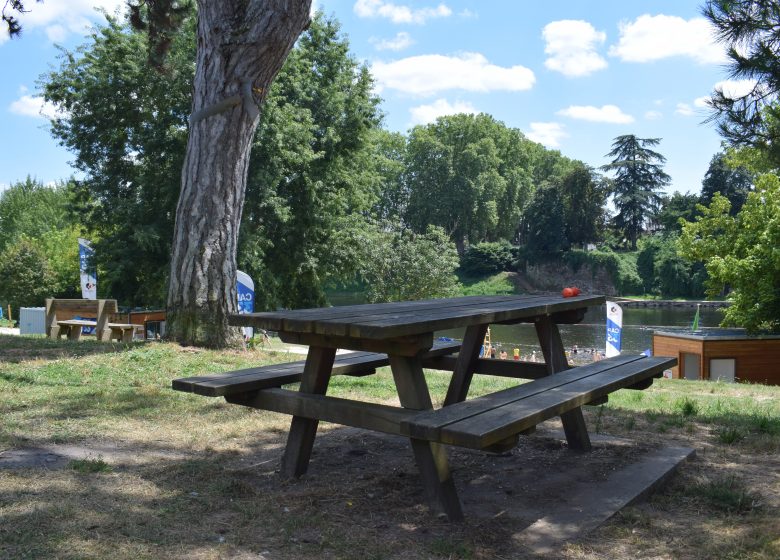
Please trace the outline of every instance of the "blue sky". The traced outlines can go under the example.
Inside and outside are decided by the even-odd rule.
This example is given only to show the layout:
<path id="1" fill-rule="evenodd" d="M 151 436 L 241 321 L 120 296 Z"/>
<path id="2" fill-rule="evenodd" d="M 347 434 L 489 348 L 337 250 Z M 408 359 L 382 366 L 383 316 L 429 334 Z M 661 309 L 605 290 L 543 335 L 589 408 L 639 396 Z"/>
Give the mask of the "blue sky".
<path id="1" fill-rule="evenodd" d="M 727 80 L 722 47 L 714 43 L 708 25 L 700 15 L 700 1 L 550 0 L 541 3 L 516 0 L 466 1 L 315 0 L 315 7 L 340 20 L 355 56 L 372 67 L 388 129 L 404 132 L 413 125 L 427 123 L 442 115 L 458 112 L 486 112 L 535 140 L 595 167 L 605 164 L 613 138 L 622 134 L 662 138 L 657 150 L 667 157 L 666 171 L 673 179 L 668 191 L 698 192 L 711 157 L 720 149 L 720 138 L 712 125 L 701 124 L 708 114 L 703 102 L 715 87 L 737 94 L 747 85 Z M 56 43 L 70 49 L 84 41 L 86 25 L 102 18 L 94 12 L 95 5 L 112 12 L 124 5 L 123 0 L 47 0 L 42 4 L 30 2 L 31 12 L 22 17 L 24 37 L 12 41 L 0 35 L 0 66 L 5 70 L 0 90 L 0 189 L 30 174 L 47 183 L 70 176 L 74 172 L 68 163 L 73 157 L 50 137 L 44 115 L 55 109 L 42 106 L 35 86 L 40 75 L 57 62 Z"/>

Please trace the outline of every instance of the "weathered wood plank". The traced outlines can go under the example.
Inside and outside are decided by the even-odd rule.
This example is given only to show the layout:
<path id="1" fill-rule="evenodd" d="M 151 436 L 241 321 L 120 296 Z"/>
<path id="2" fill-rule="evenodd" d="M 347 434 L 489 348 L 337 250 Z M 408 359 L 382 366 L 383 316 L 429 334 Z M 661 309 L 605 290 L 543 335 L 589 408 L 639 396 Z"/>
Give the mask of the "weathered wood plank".
<path id="1" fill-rule="evenodd" d="M 438 313 L 411 315 L 413 314 L 399 314 L 394 317 L 387 316 L 377 320 L 365 318 L 350 325 L 350 336 L 369 338 L 378 338 L 411 335 L 420 332 L 430 332 L 458 327 L 503 322 L 527 317 L 549 315 L 557 312 L 597 305 L 604 301 L 604 297 L 581 297 L 563 299 L 559 297 L 526 301 L 522 303 L 509 301 L 496 303 L 489 305 L 463 307 Z"/>
<path id="2" fill-rule="evenodd" d="M 281 473 L 289 477 L 299 477 L 306 473 L 309 462 L 318 424 L 318 420 L 297 416 L 293 416 L 285 450 L 281 464 Z M 300 393 L 325 395 L 330 378 L 330 374 L 335 357 L 336 348 L 310 347 L 301 380 Z"/>
<path id="3" fill-rule="evenodd" d="M 420 472 L 426 496 L 433 507 L 441 508 L 451 521 L 463 520 L 463 514 L 461 506 L 449 467 L 446 449 L 438 443 L 412 438 L 410 440 L 417 465 Z M 427 385 L 419 359 L 399 356 L 390 356 L 391 368 L 401 404 L 404 408 L 415 410 L 432 410 L 432 404 Z"/>
<path id="4" fill-rule="evenodd" d="M 442 428 L 436 440 L 445 443 L 480 449 L 491 445 L 552 417 L 581 406 L 621 388 L 631 385 L 661 372 L 677 360 L 666 358 L 644 358 L 638 361 L 622 365 L 605 373 L 590 376 L 575 380 L 563 386 L 545 391 L 484 412 L 462 421 L 450 424 Z"/>
<path id="5" fill-rule="evenodd" d="M 306 361 L 298 361 L 286 363 L 269 365 L 217 374 L 176 379 L 172 380 L 172 389 L 214 397 L 230 395 L 276 387 L 299 381 Z M 388 355 L 368 352 L 352 352 L 352 353 L 337 355 L 334 360 L 332 375 L 358 376 L 371 373 L 377 368 L 389 365 Z M 423 358 L 431 358 L 457 352 L 460 347 L 458 343 L 449 343 L 437 342 L 430 350 L 423 354 Z"/>
<path id="6" fill-rule="evenodd" d="M 414 424 L 402 426 L 403 433 L 409 436 L 435 440 L 439 430 L 445 426 L 471 417 L 479 414 L 486 410 L 500 407 L 520 399 L 529 397 L 567 384 L 578 379 L 595 375 L 644 358 L 642 356 L 628 355 L 623 355 L 582 366 L 554 375 L 547 376 L 529 383 L 499 391 L 447 407 L 421 414 L 416 417 Z"/>
<path id="7" fill-rule="evenodd" d="M 225 397 L 227 402 L 240 405 L 334 423 L 392 434 L 400 435 L 399 425 L 402 421 L 415 415 L 416 411 L 379 404 L 362 402 L 330 396 L 302 393 L 295 391 L 274 388 L 260 391 L 254 394 L 229 395 Z"/>
<path id="8" fill-rule="evenodd" d="M 553 374 L 569 369 L 564 347 L 561 339 L 559 330 L 557 325 L 550 316 L 544 316 L 536 319 L 534 325 L 540 342 L 540 346 L 549 372 Z M 576 451 L 588 451 L 592 448 L 584 419 L 581 408 L 576 407 L 562 412 L 561 419 L 569 448 Z"/>
<path id="9" fill-rule="evenodd" d="M 445 399 L 444 406 L 465 400 L 473 375 L 476 363 L 479 358 L 479 348 L 484 344 L 484 340 L 488 327 L 486 324 L 467 326 L 460 353 L 459 352 Z"/>
<path id="10" fill-rule="evenodd" d="M 466 298 L 456 298 L 423 303 L 413 302 L 402 308 L 400 303 L 376 304 L 372 311 L 364 306 L 347 306 L 350 308 L 338 308 L 306 310 L 305 314 L 294 311 L 235 315 L 230 318 L 231 324 L 238 326 L 252 326 L 280 331 L 343 335 L 345 326 L 349 328 L 349 336 L 373 339 L 391 338 L 418 334 L 447 328 L 506 321 L 584 308 L 603 303 L 604 296 L 579 296 L 572 298 L 563 298 L 556 296 L 492 296 L 496 301 L 486 302 L 472 296 Z M 288 318 L 291 322 L 289 329 L 285 322 Z"/>
<path id="11" fill-rule="evenodd" d="M 475 363 L 474 368 L 474 373 L 478 374 L 521 379 L 537 379 L 548 375 L 547 369 L 545 363 L 510 360 L 498 360 L 494 359 L 478 358 Z M 433 358 L 423 358 L 423 368 L 446 371 L 453 371 L 457 362 L 457 358 L 453 356 L 442 356 Z"/>
<path id="12" fill-rule="evenodd" d="M 276 331 L 286 329 L 295 332 L 313 332 L 309 329 L 314 322 L 326 320 L 342 319 L 347 323 L 354 319 L 373 314 L 392 313 L 407 309 L 415 309 L 424 310 L 432 308 L 438 308 L 444 305 L 454 305 L 505 300 L 516 296 L 465 296 L 456 298 L 435 298 L 406 302 L 401 302 L 353 305 L 323 308 L 313 308 L 272 312 L 262 312 L 246 314 L 235 314 L 230 316 L 229 323 L 234 326 L 255 326 Z"/>
<path id="13" fill-rule="evenodd" d="M 311 333 L 293 333 L 280 331 L 279 336 L 281 340 L 288 343 L 338 348 L 362 351 L 383 352 L 405 356 L 416 356 L 430 349 L 433 344 L 433 332 L 428 332 L 413 336 L 392 338 L 377 340 L 323 335 Z"/>

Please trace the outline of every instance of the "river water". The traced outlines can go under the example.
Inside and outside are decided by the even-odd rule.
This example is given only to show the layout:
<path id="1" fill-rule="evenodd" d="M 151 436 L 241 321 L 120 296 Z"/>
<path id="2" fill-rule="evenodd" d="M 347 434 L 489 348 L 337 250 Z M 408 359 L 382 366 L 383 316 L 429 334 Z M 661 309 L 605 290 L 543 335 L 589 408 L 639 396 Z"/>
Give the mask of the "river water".
<path id="1" fill-rule="evenodd" d="M 652 333 L 656 330 L 690 330 L 695 314 L 695 307 L 674 307 L 652 308 L 623 306 L 622 352 L 640 353 L 652 347 Z M 581 349 L 605 352 L 606 328 L 606 306 L 602 305 L 589 308 L 583 321 L 575 325 L 561 325 L 560 329 L 563 341 L 567 349 L 573 349 L 574 345 Z M 519 348 L 523 356 L 527 357 L 535 350 L 539 353 L 539 345 L 534 327 L 530 323 L 516 325 L 491 325 L 491 342 L 507 351 L 510 360 L 515 348 Z M 699 328 L 717 327 L 722 319 L 722 311 L 703 307 L 700 312 Z M 349 305 L 364 302 L 361 296 L 353 292 L 328 295 L 333 305 Z M 465 329 L 453 329 L 439 332 L 436 335 L 461 340 Z"/>
<path id="2" fill-rule="evenodd" d="M 695 316 L 695 308 L 670 307 L 666 308 L 637 308 L 623 306 L 622 352 L 639 353 L 651 348 L 653 330 L 689 330 Z M 573 325 L 561 325 L 560 330 L 565 347 L 570 350 L 576 345 L 580 351 L 605 351 L 606 327 L 606 307 L 602 306 L 589 308 L 583 322 Z M 492 344 L 504 348 L 511 358 L 513 348 L 519 348 L 523 357 L 540 348 L 533 324 L 519 324 L 517 325 L 494 325 L 490 327 Z M 722 317 L 722 312 L 703 307 L 700 312 L 699 327 L 717 327 Z M 440 336 L 462 339 L 464 329 L 455 329 L 436 333 Z"/>

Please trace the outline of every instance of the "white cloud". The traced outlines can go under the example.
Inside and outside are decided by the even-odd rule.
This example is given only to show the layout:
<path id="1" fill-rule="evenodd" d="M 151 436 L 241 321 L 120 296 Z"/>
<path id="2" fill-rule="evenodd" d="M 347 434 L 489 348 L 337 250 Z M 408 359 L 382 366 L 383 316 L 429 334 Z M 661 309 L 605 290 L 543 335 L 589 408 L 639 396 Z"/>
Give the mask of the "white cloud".
<path id="1" fill-rule="evenodd" d="M 486 92 L 498 90 L 507 91 L 519 91 L 531 89 L 536 79 L 531 70 L 522 66 L 502 67 L 491 64 L 481 53 L 464 53 L 458 56 L 424 55 L 405 58 L 389 63 L 375 62 L 372 67 L 372 73 L 375 77 L 379 89 L 387 88 L 418 95 L 432 95 L 445 90 L 460 90 Z"/>
<path id="2" fill-rule="evenodd" d="M 41 118 L 50 119 L 60 115 L 56 106 L 49 102 L 45 102 L 42 97 L 35 97 L 31 95 L 22 95 L 20 98 L 10 104 L 9 109 L 12 113 L 23 116 L 28 116 L 36 118 Z"/>
<path id="3" fill-rule="evenodd" d="M 693 116 L 694 112 L 692 108 L 689 104 L 685 103 L 677 103 L 675 111 L 675 114 L 678 114 L 682 116 Z"/>
<path id="4" fill-rule="evenodd" d="M 595 29 L 589 22 L 578 20 L 561 20 L 549 23 L 544 28 L 542 34 L 546 43 L 545 52 L 548 56 L 545 62 L 546 67 L 570 77 L 585 76 L 607 67 L 607 61 L 596 52 L 597 47 L 606 40 L 606 34 Z"/>
<path id="5" fill-rule="evenodd" d="M 693 102 L 694 107 L 702 109 L 709 109 L 709 105 L 708 102 L 711 98 L 708 96 L 703 96 L 695 99 Z"/>
<path id="6" fill-rule="evenodd" d="M 594 106 L 571 106 L 556 113 L 559 115 L 566 116 L 575 119 L 598 122 L 617 124 L 627 124 L 635 121 L 632 116 L 625 113 L 618 107 L 614 105 L 605 105 L 599 108 Z"/>
<path id="7" fill-rule="evenodd" d="M 412 124 L 426 124 L 431 123 L 441 116 L 464 113 L 473 114 L 478 113 L 474 106 L 467 102 L 456 101 L 453 105 L 445 99 L 441 98 L 429 104 L 411 108 L 410 112 L 412 116 Z"/>
<path id="8" fill-rule="evenodd" d="M 650 110 L 645 112 L 644 117 L 647 120 L 655 120 L 660 119 L 663 115 L 660 111 Z"/>
<path id="9" fill-rule="evenodd" d="M 412 45 L 415 42 L 407 32 L 398 32 L 394 38 L 390 39 L 381 39 L 372 38 L 369 40 L 377 50 L 385 50 L 400 51 Z"/>
<path id="10" fill-rule="evenodd" d="M 66 2 L 59 1 L 31 2 L 26 6 L 27 12 L 15 15 L 18 19 L 24 31 L 42 28 L 51 42 L 62 42 L 71 33 L 84 34 L 94 20 L 98 19 L 99 15 L 96 9 L 103 9 L 112 14 L 117 10 L 124 10 L 126 6 L 126 0 L 70 0 Z M 8 33 L 0 33 L 0 45 L 4 40 Z"/>
<path id="11" fill-rule="evenodd" d="M 550 148 L 556 148 L 560 147 L 560 140 L 569 136 L 565 131 L 562 124 L 554 122 L 532 122 L 530 125 L 531 131 L 526 133 L 526 137 L 531 140 L 542 144 Z"/>
<path id="12" fill-rule="evenodd" d="M 423 24 L 429 19 L 447 17 L 452 16 L 452 11 L 449 7 L 442 3 L 435 7 L 429 7 L 413 9 L 408 6 L 396 4 L 379 0 L 357 0 L 354 5 L 353 9 L 358 17 L 365 18 L 385 18 L 396 24 L 404 23 Z"/>
<path id="13" fill-rule="evenodd" d="M 726 62 L 725 49 L 715 41 L 712 27 L 706 19 L 697 17 L 687 20 L 677 16 L 658 15 L 654 16 L 644 14 L 632 22 L 620 23 L 620 38 L 618 44 L 610 47 L 609 54 L 628 62 L 648 62 L 676 56 L 687 56 L 699 63 L 704 64 Z"/>
<path id="14" fill-rule="evenodd" d="M 713 87 L 714 90 L 722 92 L 727 98 L 736 99 L 750 93 L 756 85 L 758 81 L 751 79 L 730 80 L 730 79 L 717 82 Z"/>

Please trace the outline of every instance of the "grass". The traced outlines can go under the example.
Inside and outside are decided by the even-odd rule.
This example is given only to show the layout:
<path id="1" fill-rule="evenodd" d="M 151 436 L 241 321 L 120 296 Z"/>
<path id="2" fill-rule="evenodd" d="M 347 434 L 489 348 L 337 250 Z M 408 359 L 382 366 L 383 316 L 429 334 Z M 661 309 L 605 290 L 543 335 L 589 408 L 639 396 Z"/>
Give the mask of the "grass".
<path id="1" fill-rule="evenodd" d="M 517 520 L 475 518 L 457 526 L 443 522 L 422 508 L 413 460 L 403 440 L 386 450 L 387 441 L 324 425 L 313 458 L 316 473 L 295 484 L 281 481 L 276 473 L 290 418 L 170 390 L 170 379 L 291 360 L 274 338 L 273 350 L 214 352 L 162 343 L 134 344 L 52 341 L 43 338 L 0 336 L 0 450 L 78 446 L 95 450 L 61 469 L 0 469 L 0 558 L 220 558 L 224 557 L 311 558 L 462 558 L 523 557 L 513 541 Z M 648 503 L 628 508 L 589 538 L 560 552 L 560 558 L 668 557 L 776 559 L 780 554 L 780 484 L 776 476 L 780 439 L 780 388 L 660 379 L 648 391 L 616 391 L 605 406 L 585 409 L 590 430 L 652 443 L 696 446 L 700 458 L 683 468 L 670 487 Z M 369 377 L 334 377 L 328 394 L 391 404 L 398 402 L 392 376 L 386 368 Z M 509 379 L 475 376 L 471 396 L 514 385 Z M 430 371 L 426 376 L 434 401 L 441 404 L 450 375 Z M 474 455 L 457 463 L 461 480 Z M 348 454 L 349 464 L 339 463 Z"/>
<path id="2" fill-rule="evenodd" d="M 502 272 L 491 276 L 475 278 L 466 276 L 460 276 L 459 279 L 463 287 L 460 295 L 466 296 L 475 295 L 510 295 L 516 293 L 515 287 L 509 278 L 510 274 L 506 272 Z"/>

